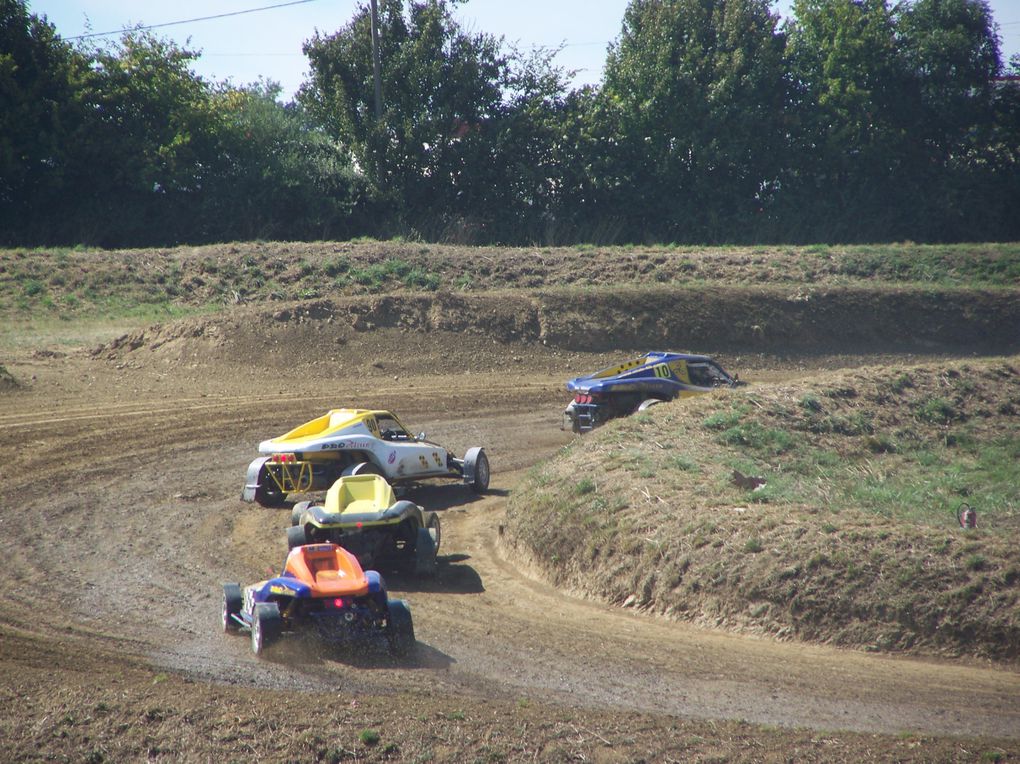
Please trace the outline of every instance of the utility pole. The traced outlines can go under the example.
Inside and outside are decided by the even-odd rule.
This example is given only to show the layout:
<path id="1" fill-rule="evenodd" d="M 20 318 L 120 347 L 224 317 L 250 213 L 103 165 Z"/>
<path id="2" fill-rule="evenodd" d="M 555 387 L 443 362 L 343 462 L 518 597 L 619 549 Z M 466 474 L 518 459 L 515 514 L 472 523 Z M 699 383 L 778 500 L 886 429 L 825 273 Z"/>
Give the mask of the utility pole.
<path id="1" fill-rule="evenodd" d="M 371 26 L 373 69 L 374 89 L 375 111 L 377 121 L 381 121 L 382 117 L 382 99 L 381 76 L 379 42 L 379 26 L 378 17 L 377 0 L 371 0 Z"/>

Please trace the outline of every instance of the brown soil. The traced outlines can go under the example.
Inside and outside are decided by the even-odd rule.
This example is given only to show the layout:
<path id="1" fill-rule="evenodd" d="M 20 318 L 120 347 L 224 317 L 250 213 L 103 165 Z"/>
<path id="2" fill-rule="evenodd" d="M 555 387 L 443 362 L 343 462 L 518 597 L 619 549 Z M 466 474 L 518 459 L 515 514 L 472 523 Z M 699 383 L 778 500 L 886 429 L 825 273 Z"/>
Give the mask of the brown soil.
<path id="1" fill-rule="evenodd" d="M 0 433 L 9 445 L 0 464 L 0 547 L 7 575 L 0 602 L 0 733 L 6 760 L 256 760 L 621 761 L 1001 760 L 1020 756 L 1020 675 L 1008 668 L 972 662 L 904 659 L 738 635 L 686 625 L 576 599 L 553 588 L 497 544 L 507 498 L 530 467 L 558 451 L 572 436 L 559 430 L 563 379 L 617 358 L 610 339 L 587 344 L 549 333 L 563 318 L 545 320 L 511 302 L 411 304 L 368 298 L 340 305 L 312 303 L 198 319 L 148 330 L 89 352 L 28 352 L 4 361 L 19 387 L 0 391 Z M 243 504 L 238 499 L 245 468 L 258 442 L 335 405 L 384 406 L 454 450 L 485 444 L 494 467 L 493 492 L 480 499 L 458 486 L 430 487 L 417 494 L 420 502 L 443 513 L 440 575 L 428 583 L 394 577 L 390 587 L 411 601 L 419 643 L 413 658 L 395 662 L 381 653 L 325 653 L 310 644 L 284 644 L 272 660 L 256 660 L 244 642 L 218 630 L 220 582 L 256 580 L 282 560 L 287 512 Z M 795 379 L 821 368 L 848 368 L 874 359 L 822 355 L 786 360 L 747 349 L 722 354 L 726 364 L 756 382 Z M 656 343 L 679 335 L 650 332 L 627 341 Z M 591 336 L 603 337 L 613 322 L 589 327 Z"/>

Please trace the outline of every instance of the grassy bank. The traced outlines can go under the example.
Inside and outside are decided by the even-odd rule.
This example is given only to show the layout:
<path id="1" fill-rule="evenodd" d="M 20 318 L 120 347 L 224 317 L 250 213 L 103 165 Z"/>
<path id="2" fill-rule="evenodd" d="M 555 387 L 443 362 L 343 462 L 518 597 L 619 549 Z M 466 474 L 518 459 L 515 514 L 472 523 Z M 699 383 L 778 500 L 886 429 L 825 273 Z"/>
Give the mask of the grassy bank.
<path id="1" fill-rule="evenodd" d="M 1020 244 L 985 244 L 938 246 L 904 244 L 846 247 L 666 247 L 478 248 L 395 242 L 358 241 L 348 242 L 294 243 L 257 242 L 150 250 L 26 249 L 0 250 L 0 315 L 17 320 L 51 318 L 64 320 L 125 317 L 143 313 L 165 314 L 187 309 L 212 309 L 244 303 L 403 291 L 427 292 L 560 287 L 584 288 L 617 285 L 808 285 L 814 287 L 874 284 L 976 289 L 1020 286 Z"/>
<path id="2" fill-rule="evenodd" d="M 661 406 L 610 424 L 575 442 L 554 460 L 535 469 L 509 502 L 505 539 L 520 552 L 534 559 L 556 583 L 620 604 L 709 625 L 878 650 L 906 650 L 989 657 L 1009 661 L 1020 659 L 1020 554 L 1015 543 L 1020 524 L 1016 484 L 1020 442 L 1020 359 L 955 366 L 863 369 L 858 374 L 828 373 L 809 384 L 763 389 L 745 388 Z M 978 510 L 978 529 L 961 530 L 956 513 L 965 502 Z M 737 485 L 733 472 L 765 478 L 765 485 L 755 490 Z"/>

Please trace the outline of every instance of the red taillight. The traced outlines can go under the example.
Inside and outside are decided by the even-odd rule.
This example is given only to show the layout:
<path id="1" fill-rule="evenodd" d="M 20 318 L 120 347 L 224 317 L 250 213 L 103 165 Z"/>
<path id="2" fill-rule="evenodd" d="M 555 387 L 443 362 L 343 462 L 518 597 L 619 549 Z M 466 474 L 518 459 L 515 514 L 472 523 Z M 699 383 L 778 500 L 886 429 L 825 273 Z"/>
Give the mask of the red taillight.
<path id="1" fill-rule="evenodd" d="M 594 396 L 590 394 L 579 393 L 575 395 L 575 402 L 581 404 L 588 404 L 593 402 Z"/>
<path id="2" fill-rule="evenodd" d="M 345 604 L 343 598 L 337 597 L 332 602 L 332 607 L 339 609 L 343 608 Z"/>

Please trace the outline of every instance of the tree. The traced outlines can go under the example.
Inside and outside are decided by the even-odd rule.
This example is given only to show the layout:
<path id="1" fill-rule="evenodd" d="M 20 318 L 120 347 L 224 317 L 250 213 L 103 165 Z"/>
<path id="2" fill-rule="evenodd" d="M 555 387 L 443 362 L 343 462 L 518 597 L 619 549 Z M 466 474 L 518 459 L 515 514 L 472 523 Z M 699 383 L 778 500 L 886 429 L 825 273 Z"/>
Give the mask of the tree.
<path id="1" fill-rule="evenodd" d="M 0 0 L 0 229 L 9 241 L 12 232 L 26 227 L 51 196 L 52 188 L 60 182 L 60 169 L 69 134 L 74 128 L 77 118 L 73 97 L 76 81 L 85 67 L 84 62 L 69 45 L 60 40 L 51 24 L 28 12 L 24 0 Z"/>
<path id="2" fill-rule="evenodd" d="M 349 149 L 359 167 L 405 225 L 431 238 L 458 236 L 492 241 L 519 234 L 522 216 L 533 220 L 542 213 L 545 196 L 555 184 L 548 179 L 548 141 L 563 90 L 563 75 L 541 54 L 529 59 L 504 51 L 502 41 L 485 34 L 469 34 L 456 23 L 445 0 L 404 3 L 400 0 L 383 0 L 380 11 L 383 118 L 375 120 L 369 10 L 363 5 L 349 24 L 331 36 L 318 35 L 304 45 L 312 76 L 299 93 L 299 100 L 328 133 Z"/>
<path id="3" fill-rule="evenodd" d="M 920 95 L 922 112 L 919 127 L 925 131 L 927 139 L 944 152 L 975 124 L 986 120 L 993 82 L 1001 67 L 999 44 L 990 10 L 985 0 L 918 0 L 901 8 L 895 23 L 905 65 Z"/>
<path id="4" fill-rule="evenodd" d="M 792 70 L 797 87 L 795 147 L 798 160 L 789 185 L 788 219 L 804 221 L 796 236 L 845 241 L 914 239 L 927 241 L 965 238 L 976 234 L 971 217 L 990 208 L 985 180 L 989 165 L 981 156 L 989 142 L 992 123 L 992 84 L 999 68 L 998 42 L 985 0 L 919 0 L 890 7 L 885 0 L 797 0 L 793 6 L 796 17 L 789 30 Z"/>
<path id="5" fill-rule="evenodd" d="M 632 0 L 626 10 L 620 39 L 610 48 L 600 109 L 616 133 L 611 178 L 602 180 L 603 187 L 615 190 L 615 205 L 627 213 L 629 239 L 647 236 L 691 241 L 730 240 L 752 232 L 768 207 L 782 165 L 785 92 L 782 36 L 776 30 L 777 18 L 770 13 L 768 0 Z"/>
<path id="6" fill-rule="evenodd" d="M 198 53 L 144 31 L 128 31 L 110 48 L 82 48 L 92 62 L 75 95 L 84 119 L 72 139 L 75 149 L 68 159 L 64 196 L 68 203 L 67 220 L 77 226 L 77 236 L 109 245 L 164 242 L 176 238 L 173 209 L 194 192 L 201 179 L 203 142 L 211 127 L 208 85 L 189 68 Z"/>
<path id="7" fill-rule="evenodd" d="M 247 239 L 308 239 L 343 238 L 371 231 L 368 208 L 371 202 L 351 167 L 348 156 L 323 131 L 310 124 L 299 106 L 281 104 L 277 99 L 280 92 L 279 84 L 267 82 L 241 87 L 219 87 L 212 93 L 210 107 L 214 115 L 209 150 L 192 214 L 188 216 L 194 235 L 214 240 Z"/>
<path id="8" fill-rule="evenodd" d="M 895 22 L 901 56 L 917 102 L 910 130 L 916 160 L 913 187 L 920 191 L 911 209 L 903 210 L 904 218 L 916 220 L 915 227 L 927 235 L 923 238 L 956 239 L 967 236 L 977 218 L 984 218 L 987 211 L 997 205 L 985 192 L 991 188 L 978 180 L 993 165 L 985 155 L 991 144 L 995 115 L 993 103 L 995 80 L 1001 67 L 998 40 L 989 8 L 983 0 L 921 0 L 901 7 Z"/>
<path id="9" fill-rule="evenodd" d="M 793 106 L 797 126 L 794 137 L 796 163 L 789 182 L 786 212 L 792 227 L 799 218 L 800 224 L 793 232 L 795 238 L 848 240 L 900 238 L 904 207 L 916 190 L 908 186 L 909 173 L 903 169 L 912 165 L 909 129 L 913 104 L 909 82 L 898 55 L 894 18 L 885 0 L 796 0 L 793 7 L 796 18 L 789 28 L 791 69 L 796 88 Z"/>

